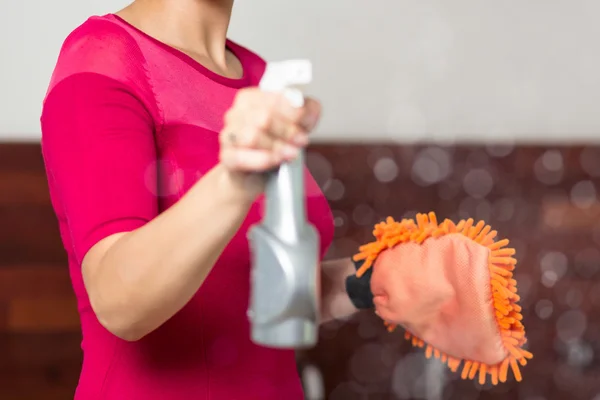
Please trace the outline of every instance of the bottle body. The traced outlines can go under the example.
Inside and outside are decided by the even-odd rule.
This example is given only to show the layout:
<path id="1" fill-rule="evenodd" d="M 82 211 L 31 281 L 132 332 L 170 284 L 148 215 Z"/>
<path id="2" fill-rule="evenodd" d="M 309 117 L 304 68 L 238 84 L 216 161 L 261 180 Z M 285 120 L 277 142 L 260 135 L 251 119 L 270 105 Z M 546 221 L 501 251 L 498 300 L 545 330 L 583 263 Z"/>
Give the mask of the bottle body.
<path id="1" fill-rule="evenodd" d="M 280 348 L 308 348 L 316 345 L 318 338 L 320 299 L 318 248 L 319 244 L 318 234 L 313 226 L 307 223 L 297 235 L 297 240 L 285 242 L 266 226 L 262 224 L 253 227 L 250 232 L 250 239 L 253 249 L 253 261 L 251 294 L 249 316 L 251 323 L 251 333 L 253 342 L 267 347 Z"/>

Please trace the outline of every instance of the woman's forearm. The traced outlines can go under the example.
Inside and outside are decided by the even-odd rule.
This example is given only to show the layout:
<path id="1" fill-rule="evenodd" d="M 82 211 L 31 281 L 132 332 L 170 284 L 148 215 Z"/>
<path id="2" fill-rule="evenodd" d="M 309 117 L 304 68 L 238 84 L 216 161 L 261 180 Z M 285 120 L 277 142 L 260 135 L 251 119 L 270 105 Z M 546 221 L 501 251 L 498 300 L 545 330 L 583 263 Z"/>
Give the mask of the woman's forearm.
<path id="1" fill-rule="evenodd" d="M 321 284 L 322 288 L 321 301 L 321 323 L 325 323 L 335 319 L 343 319 L 353 314 L 358 311 L 351 301 L 346 292 L 345 282 L 347 277 L 355 273 L 355 269 L 354 264 L 350 258 L 345 258 L 322 262 L 321 269 Z"/>
<path id="2" fill-rule="evenodd" d="M 113 333 L 127 340 L 137 340 L 157 328 L 182 308 L 198 290 L 216 262 L 223 250 L 239 228 L 252 204 L 253 196 L 249 195 L 243 184 L 218 165 L 203 177 L 181 200 L 153 220 L 137 230 L 105 239 L 88 252 L 83 263 L 84 278 L 93 308 L 101 323 Z"/>

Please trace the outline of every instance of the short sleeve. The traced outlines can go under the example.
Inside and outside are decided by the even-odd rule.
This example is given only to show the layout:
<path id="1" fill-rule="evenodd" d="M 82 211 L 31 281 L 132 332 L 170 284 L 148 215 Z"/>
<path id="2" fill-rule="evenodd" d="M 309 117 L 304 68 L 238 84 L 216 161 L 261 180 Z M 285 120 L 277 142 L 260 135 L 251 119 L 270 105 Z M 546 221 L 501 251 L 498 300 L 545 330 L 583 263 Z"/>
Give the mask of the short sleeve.
<path id="1" fill-rule="evenodd" d="M 100 240 L 114 233 L 131 231 L 140 227 L 155 217 L 158 212 L 156 192 L 156 153 L 154 135 L 154 120 L 152 114 L 130 86 L 118 80 L 93 72 L 74 73 L 63 79 L 52 88 L 45 101 L 41 118 L 42 134 L 42 148 L 50 189 L 57 213 L 69 230 L 72 249 L 79 264 L 89 249 Z"/>

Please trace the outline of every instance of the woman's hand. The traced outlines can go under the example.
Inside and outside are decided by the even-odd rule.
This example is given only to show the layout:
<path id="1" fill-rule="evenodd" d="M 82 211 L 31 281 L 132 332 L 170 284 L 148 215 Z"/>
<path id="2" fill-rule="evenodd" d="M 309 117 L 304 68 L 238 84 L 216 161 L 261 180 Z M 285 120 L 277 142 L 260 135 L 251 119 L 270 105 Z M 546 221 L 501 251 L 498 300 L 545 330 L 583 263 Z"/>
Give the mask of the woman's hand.
<path id="1" fill-rule="evenodd" d="M 221 150 L 220 155 L 220 162 L 231 172 L 243 175 L 266 171 L 278 166 L 282 163 L 294 159 L 302 148 L 308 145 L 309 141 L 308 135 L 314 129 L 320 117 L 321 108 L 319 102 L 310 98 L 306 98 L 303 107 L 296 108 L 288 101 L 283 93 L 265 92 L 257 88 L 241 89 L 236 97 L 233 105 L 225 117 L 225 125 L 220 135 Z"/>

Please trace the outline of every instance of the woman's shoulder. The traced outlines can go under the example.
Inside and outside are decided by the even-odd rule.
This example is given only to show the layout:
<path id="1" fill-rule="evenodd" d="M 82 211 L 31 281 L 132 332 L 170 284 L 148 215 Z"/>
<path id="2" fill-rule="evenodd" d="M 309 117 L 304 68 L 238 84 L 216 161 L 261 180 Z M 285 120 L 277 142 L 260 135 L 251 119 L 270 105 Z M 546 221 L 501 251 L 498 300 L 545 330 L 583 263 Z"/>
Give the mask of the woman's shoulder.
<path id="1" fill-rule="evenodd" d="M 61 81 L 73 75 L 88 73 L 100 75 L 123 82 L 139 82 L 144 80 L 146 72 L 144 56 L 137 42 L 128 30 L 124 28 L 114 19 L 109 15 L 91 17 L 72 31 L 63 42 L 51 80 L 48 92 Z"/>

